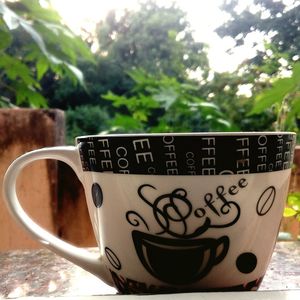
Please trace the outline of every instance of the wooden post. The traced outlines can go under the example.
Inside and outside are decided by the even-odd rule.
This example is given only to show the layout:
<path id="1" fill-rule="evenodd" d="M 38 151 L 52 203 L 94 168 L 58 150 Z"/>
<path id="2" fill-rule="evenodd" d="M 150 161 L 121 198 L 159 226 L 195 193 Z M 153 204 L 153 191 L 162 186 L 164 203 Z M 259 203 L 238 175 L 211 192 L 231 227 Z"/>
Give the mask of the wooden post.
<path id="1" fill-rule="evenodd" d="M 0 109 L 0 185 L 2 188 L 3 177 L 7 168 L 13 160 L 25 152 L 44 147 L 64 144 L 64 112 L 59 110 L 27 109 Z M 17 183 L 18 188 L 18 192 L 22 205 L 29 215 L 41 225 L 53 233 L 57 232 L 57 191 L 58 187 L 57 178 L 57 162 L 52 160 L 45 160 L 35 162 L 26 167 L 22 173 Z M 1 191 L 0 196 L 0 251 L 13 249 L 36 248 L 42 247 L 24 232 L 15 222 L 9 214 L 4 204 Z"/>
<path id="2" fill-rule="evenodd" d="M 57 219 L 58 228 L 57 228 L 59 237 L 78 246 L 85 247 L 89 247 L 96 246 L 96 242 L 93 231 L 87 207 L 83 186 L 71 168 L 63 162 L 59 162 L 58 166 L 59 170 L 58 175 L 58 196 Z"/>

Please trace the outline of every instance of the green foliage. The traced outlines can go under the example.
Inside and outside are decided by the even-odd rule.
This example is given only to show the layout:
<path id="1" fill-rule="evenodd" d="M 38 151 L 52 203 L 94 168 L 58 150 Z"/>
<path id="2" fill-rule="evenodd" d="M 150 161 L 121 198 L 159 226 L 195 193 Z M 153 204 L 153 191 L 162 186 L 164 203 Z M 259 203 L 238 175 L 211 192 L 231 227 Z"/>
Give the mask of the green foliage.
<path id="1" fill-rule="evenodd" d="M 174 4 L 169 7 L 160 6 L 154 1 L 151 0 L 140 3 L 139 11 L 125 11 L 121 16 L 117 15 L 115 11 L 111 11 L 108 15 L 105 21 L 101 22 L 98 27 L 99 53 L 102 57 L 112 61 L 124 71 L 129 71 L 134 67 L 143 69 L 150 74 L 163 74 L 180 80 L 186 78 L 188 70 L 195 70 L 200 67 L 204 73 L 204 77 L 208 75 L 209 68 L 205 45 L 194 40 L 192 31 L 186 19 L 186 14 Z"/>
<path id="2" fill-rule="evenodd" d="M 287 205 L 285 208 L 284 213 L 284 217 L 293 217 L 300 221 L 300 193 L 298 192 L 293 192 L 295 193 L 290 193 L 287 200 Z"/>
<path id="3" fill-rule="evenodd" d="M 49 70 L 58 78 L 62 76 L 70 78 L 73 82 L 83 84 L 83 73 L 75 66 L 78 56 L 82 56 L 91 61 L 93 60 L 92 54 L 87 46 L 80 38 L 75 36 L 68 28 L 61 23 L 60 17 L 56 11 L 52 9 L 48 2 L 48 8 L 43 8 L 38 0 L 11 1 L 0 1 L 0 86 L 1 94 L 0 101 L 14 105 L 22 106 L 43 107 L 47 107 L 47 101 L 43 95 L 40 81 Z"/>
<path id="4" fill-rule="evenodd" d="M 86 89 L 71 84 L 70 80 L 65 79 L 58 81 L 52 80 L 46 76 L 42 81 L 43 92 L 49 100 L 49 106 L 64 109 L 84 104 L 99 105 L 107 108 L 111 113 L 120 112 L 118 108 L 112 107 L 111 103 L 102 99 L 99 95 L 104 95 L 110 91 L 117 95 L 125 95 L 133 88 L 134 82 L 127 72 L 137 68 L 142 68 L 148 73 L 158 75 L 162 73 L 170 77 L 174 77 L 181 82 L 187 80 L 188 71 L 199 69 L 203 72 L 203 79 L 207 76 L 209 68 L 205 45 L 194 40 L 189 24 L 183 11 L 175 5 L 168 7 L 162 7 L 150 0 L 144 1 L 136 11 L 110 12 L 104 21 L 101 21 L 98 25 L 97 33 L 99 49 L 95 56 L 95 64 L 81 58 L 77 65 L 84 74 Z"/>
<path id="5" fill-rule="evenodd" d="M 203 78 L 207 77 L 209 68 L 205 45 L 195 42 L 184 12 L 174 5 L 167 7 L 161 7 L 151 0 L 143 2 L 138 10 L 132 11 L 126 11 L 120 15 L 115 12 L 111 12 L 104 21 L 100 22 L 98 26 L 98 34 L 99 50 L 96 54 L 96 64 L 81 60 L 78 65 L 83 72 L 88 93 L 80 87 L 72 86 L 68 80 L 64 79 L 59 82 L 44 79 L 42 83 L 51 107 L 58 107 L 63 109 L 74 108 L 79 105 L 87 104 L 105 107 L 113 117 L 110 131 L 118 130 L 123 132 L 132 131 L 157 130 L 161 131 L 169 129 L 170 124 L 176 123 L 178 128 L 182 124 L 181 130 L 209 128 L 209 124 L 214 124 L 214 128 L 223 128 L 225 119 L 220 111 L 217 118 L 215 108 L 201 107 L 202 112 L 208 111 L 206 120 L 199 112 L 201 103 L 196 107 L 196 100 L 193 108 L 185 103 L 180 104 L 180 90 L 189 82 L 187 73 L 191 70 L 202 70 Z M 143 69 L 149 76 L 149 83 L 146 74 L 141 80 L 137 85 L 139 75 L 135 76 L 135 69 Z M 114 97 L 110 102 L 106 100 L 101 96 Z M 162 74 L 164 74 L 163 86 L 159 87 Z M 196 98 L 202 98 L 198 91 Z M 147 90 L 151 88 L 157 90 L 152 92 Z M 175 111 L 176 107 L 176 112 L 174 116 L 170 113 Z M 152 87 L 154 81 L 156 81 L 156 86 Z M 138 87 L 141 91 L 134 91 Z M 182 106 L 183 112 L 179 111 Z M 187 86 L 182 92 L 187 90 Z M 194 90 L 199 90 L 198 86 Z"/>
<path id="6" fill-rule="evenodd" d="M 292 76 L 285 78 L 276 78 L 269 88 L 264 89 L 261 93 L 256 96 L 256 101 L 255 105 L 250 113 L 252 114 L 256 114 L 260 113 L 273 106 L 276 111 L 278 112 L 277 127 L 278 130 L 297 130 L 296 126 L 296 122 L 299 117 L 300 111 L 300 63 L 294 63 L 292 71 Z"/>
<path id="7" fill-rule="evenodd" d="M 277 120 L 274 122 L 273 129 L 278 130 L 287 130 L 298 131 L 300 104 L 299 94 L 300 70 L 299 56 L 300 46 L 300 27 L 297 25 L 300 21 L 299 9 L 300 1 L 295 0 L 288 4 L 282 0 L 277 1 L 269 0 L 255 0 L 252 5 L 247 6 L 241 13 L 237 13 L 237 9 L 239 4 L 238 0 L 225 1 L 222 7 L 231 17 L 228 21 L 217 29 L 217 33 L 222 37 L 229 36 L 235 40 L 237 47 L 245 43 L 245 41 L 250 34 L 264 33 L 269 42 L 264 45 L 264 49 L 260 48 L 257 52 L 256 56 L 242 63 L 238 72 L 240 78 L 244 78 L 253 85 L 252 92 L 254 101 L 252 106 L 248 112 L 247 118 L 258 118 L 266 113 L 275 115 Z M 287 71 L 291 71 L 293 76 L 285 77 L 282 74 Z M 254 42 L 253 47 L 258 46 Z"/>
<path id="8" fill-rule="evenodd" d="M 73 109 L 66 110 L 67 139 L 67 143 L 73 145 L 74 143 L 75 137 L 83 135 L 88 135 L 97 134 L 108 129 L 109 114 L 102 108 L 98 106 L 86 105 L 82 105 L 84 106 L 79 106 Z"/>
<path id="9" fill-rule="evenodd" d="M 229 21 L 224 24 L 217 29 L 217 33 L 221 36 L 230 36 L 234 38 L 237 46 L 244 44 L 246 38 L 248 34 L 256 32 L 261 32 L 272 37 L 271 38 L 272 42 L 280 53 L 287 53 L 290 59 L 294 56 L 300 54 L 300 30 L 299 25 L 300 19 L 299 8 L 300 0 L 286 1 L 281 0 L 277 1 L 269 0 L 253 0 L 255 7 L 253 10 L 253 5 L 248 5 L 245 10 L 240 13 L 237 13 L 237 8 L 240 1 L 234 0 L 224 1 L 222 9 L 230 15 Z M 257 54 L 262 58 L 263 58 L 262 52 Z M 254 61 L 258 58 L 256 57 Z"/>
<path id="10" fill-rule="evenodd" d="M 246 85 L 250 83 L 249 90 L 252 85 L 252 91 L 254 88 L 254 83 L 251 75 L 245 74 L 241 76 L 236 72 L 231 73 L 220 73 L 222 74 L 215 73 L 213 79 L 201 87 L 201 93 L 205 99 L 210 99 L 211 102 L 218 106 L 223 113 L 233 126 L 232 130 L 237 131 L 253 131 L 272 130 L 272 123 L 276 120 L 276 116 L 273 111 L 267 110 L 255 115 L 249 115 L 249 113 L 252 109 L 254 105 L 254 97 L 248 97 L 243 94 L 239 95 L 239 90 L 241 86 Z"/>
<path id="11" fill-rule="evenodd" d="M 124 113 L 117 113 L 111 123 L 112 131 L 131 132 L 166 132 L 175 131 L 179 132 L 198 131 L 227 131 L 231 129 L 231 124 L 226 119 L 218 107 L 214 104 L 201 99 L 198 94 L 199 89 L 196 83 L 192 81 L 181 83 L 176 79 L 165 75 L 155 76 L 147 73 L 140 69 L 129 72 L 130 77 L 134 80 L 135 84 L 130 92 L 126 95 L 119 96 L 110 92 L 103 96 L 103 98 L 112 102 L 114 106 Z"/>

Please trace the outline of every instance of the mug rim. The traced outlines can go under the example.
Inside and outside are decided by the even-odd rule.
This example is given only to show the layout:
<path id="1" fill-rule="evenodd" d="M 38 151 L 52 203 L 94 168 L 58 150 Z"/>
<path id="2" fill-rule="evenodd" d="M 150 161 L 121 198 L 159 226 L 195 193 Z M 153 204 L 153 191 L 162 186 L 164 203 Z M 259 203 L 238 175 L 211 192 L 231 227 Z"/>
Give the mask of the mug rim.
<path id="1" fill-rule="evenodd" d="M 185 137 L 194 136 L 200 136 L 198 137 L 205 136 L 241 136 L 246 135 L 251 136 L 266 135 L 270 136 L 275 135 L 296 135 L 296 132 L 290 131 L 236 131 L 224 132 L 218 131 L 220 132 L 182 132 L 150 133 L 120 133 L 104 134 L 86 135 L 76 136 L 75 140 L 90 138 L 101 137 L 112 137 L 116 138 L 120 137 L 151 137 L 155 136 L 159 137 L 164 136 L 187 136 Z"/>
<path id="2" fill-rule="evenodd" d="M 289 168 L 293 155 L 292 151 L 296 140 L 296 133 L 280 131 L 222 132 L 153 133 L 97 135 L 78 137 L 76 142 L 82 165 L 84 171 L 142 174 L 193 175 L 214 175 L 229 169 L 234 173 L 257 173 L 266 171 L 268 166 L 269 171 L 279 170 Z"/>

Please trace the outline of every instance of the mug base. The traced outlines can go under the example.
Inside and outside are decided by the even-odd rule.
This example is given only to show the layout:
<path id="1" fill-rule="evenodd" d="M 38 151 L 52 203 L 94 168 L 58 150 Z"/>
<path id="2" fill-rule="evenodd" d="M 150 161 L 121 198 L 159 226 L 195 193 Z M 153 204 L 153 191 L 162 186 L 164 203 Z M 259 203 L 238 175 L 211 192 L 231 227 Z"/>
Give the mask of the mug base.
<path id="1" fill-rule="evenodd" d="M 201 287 L 197 288 L 193 287 L 159 286 L 149 285 L 145 283 L 136 281 L 128 278 L 124 278 L 123 276 L 118 276 L 114 271 L 110 270 L 115 286 L 119 294 L 160 294 L 181 293 L 204 292 L 220 292 L 243 291 L 257 291 L 262 281 L 264 276 L 250 282 L 243 284 L 233 286 L 225 287 L 207 288 Z"/>

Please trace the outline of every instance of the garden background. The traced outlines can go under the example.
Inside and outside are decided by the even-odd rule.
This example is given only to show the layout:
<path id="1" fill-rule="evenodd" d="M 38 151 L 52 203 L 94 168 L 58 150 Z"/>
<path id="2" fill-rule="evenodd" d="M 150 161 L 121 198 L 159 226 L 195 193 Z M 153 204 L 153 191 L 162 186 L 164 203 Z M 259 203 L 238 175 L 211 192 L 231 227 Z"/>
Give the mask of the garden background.
<path id="1" fill-rule="evenodd" d="M 0 0 L 0 107 L 15 109 L 20 107 L 43 108 L 58 108 L 66 113 L 66 144 L 73 144 L 75 136 L 89 134 L 127 132 L 170 132 L 283 130 L 300 131 L 300 0 L 256 0 L 240 9 L 241 0 L 224 0 L 221 8 L 227 20 L 214 31 L 222 38 L 231 39 L 232 46 L 227 53 L 233 53 L 252 37 L 255 54 L 241 62 L 232 72 L 218 72 L 212 68 L 208 57 L 209 45 L 196 40 L 194 32 L 185 12 L 176 2 L 163 6 L 162 1 L 147 0 L 139 1 L 136 9 L 110 10 L 105 18 L 99 19 L 93 31 L 82 29 L 79 35 L 71 30 L 49 1 L 27 0 Z M 300 195 L 297 191 L 289 199 L 289 208 L 285 214 L 300 219 Z M 263 42 L 253 40 L 254 36 L 263 36 Z"/>

